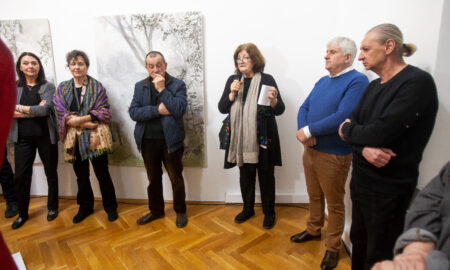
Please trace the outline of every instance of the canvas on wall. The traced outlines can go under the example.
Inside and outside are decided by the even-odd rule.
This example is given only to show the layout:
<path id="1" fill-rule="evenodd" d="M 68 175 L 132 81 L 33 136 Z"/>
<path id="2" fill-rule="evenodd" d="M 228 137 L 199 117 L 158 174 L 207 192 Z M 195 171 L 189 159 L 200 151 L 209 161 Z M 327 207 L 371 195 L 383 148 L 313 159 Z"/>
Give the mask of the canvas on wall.
<path id="1" fill-rule="evenodd" d="M 29 19 L 25 20 L 0 20 L 0 37 L 12 52 L 15 62 L 17 61 L 19 56 L 24 52 L 29 52 L 33 53 L 39 57 L 45 72 L 47 81 L 51 82 L 56 85 L 55 66 L 54 62 L 53 51 L 49 21 L 46 19 Z M 8 159 L 11 163 L 14 161 L 13 154 L 13 147 L 9 146 L 8 149 Z M 35 163 L 41 163 L 39 156 L 37 154 Z M 60 158 L 60 163 L 64 160 Z"/>
<path id="2" fill-rule="evenodd" d="M 185 12 L 183 13 L 160 13 L 102 17 L 97 18 L 95 24 L 95 41 L 98 71 L 98 78 L 106 88 L 111 106 L 113 117 L 112 129 L 116 139 L 114 151 L 109 160 L 111 165 L 143 166 L 142 158 L 136 146 L 133 134 L 135 122 L 130 119 L 128 109 L 133 96 L 135 83 L 148 77 L 144 60 L 146 54 L 154 49 L 163 53 L 168 64 L 167 73 L 184 81 L 187 87 L 188 107 L 184 119 L 184 123 L 186 132 L 185 147 L 183 162 L 185 166 L 203 166 L 205 149 L 204 112 L 204 94 L 203 24 L 202 15 L 198 12 Z"/>
<path id="3" fill-rule="evenodd" d="M 37 55 L 40 59 L 44 68 L 47 80 L 55 84 L 56 84 L 55 68 L 53 56 L 53 52 L 50 29 L 49 23 L 47 19 L 31 19 L 27 20 L 0 20 L 0 36 L 12 53 L 16 62 L 21 53 L 26 52 L 31 52 Z"/>

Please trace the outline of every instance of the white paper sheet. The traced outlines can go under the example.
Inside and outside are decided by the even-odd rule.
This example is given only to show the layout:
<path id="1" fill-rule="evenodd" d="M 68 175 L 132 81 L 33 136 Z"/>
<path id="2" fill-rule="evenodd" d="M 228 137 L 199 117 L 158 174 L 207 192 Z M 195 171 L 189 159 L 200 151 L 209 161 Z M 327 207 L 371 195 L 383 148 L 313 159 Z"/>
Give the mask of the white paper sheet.
<path id="1" fill-rule="evenodd" d="M 258 102 L 259 105 L 269 106 L 270 105 L 270 101 L 268 97 L 269 95 L 269 91 L 272 87 L 273 86 L 263 85 L 262 84 Z"/>

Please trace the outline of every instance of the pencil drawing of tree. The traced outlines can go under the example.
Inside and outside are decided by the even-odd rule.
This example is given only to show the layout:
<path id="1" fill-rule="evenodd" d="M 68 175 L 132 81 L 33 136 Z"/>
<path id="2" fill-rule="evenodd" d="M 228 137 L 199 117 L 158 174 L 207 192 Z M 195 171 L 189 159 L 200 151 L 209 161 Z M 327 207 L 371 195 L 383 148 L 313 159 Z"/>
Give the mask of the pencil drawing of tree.
<path id="1" fill-rule="evenodd" d="M 15 58 L 17 57 L 19 52 L 18 50 L 16 38 L 19 34 L 23 33 L 23 29 L 22 25 L 19 20 L 8 20 L 4 21 L 0 21 L 0 35 L 3 40 L 9 48 L 13 54 Z"/>
<path id="2" fill-rule="evenodd" d="M 45 34 L 43 35 L 42 35 L 41 39 L 37 41 L 37 43 L 39 46 L 39 53 L 41 60 L 44 64 L 46 64 L 50 61 L 52 61 L 53 57 L 52 46 L 50 34 Z"/>

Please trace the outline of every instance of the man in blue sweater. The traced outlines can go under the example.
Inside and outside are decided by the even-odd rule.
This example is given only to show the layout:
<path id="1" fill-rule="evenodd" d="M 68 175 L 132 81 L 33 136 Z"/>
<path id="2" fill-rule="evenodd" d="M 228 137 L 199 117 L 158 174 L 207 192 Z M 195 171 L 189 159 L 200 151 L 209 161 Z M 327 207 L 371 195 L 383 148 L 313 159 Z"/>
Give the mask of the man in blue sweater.
<path id="1" fill-rule="evenodd" d="M 164 204 L 162 180 L 162 164 L 164 164 L 172 184 L 174 208 L 177 215 L 176 226 L 182 229 L 187 223 L 184 179 L 182 173 L 183 168 L 182 161 L 185 134 L 183 122 L 183 116 L 186 112 L 187 102 L 186 86 L 183 81 L 171 76 L 166 72 L 167 64 L 161 52 L 153 51 L 147 54 L 145 58 L 145 67 L 150 77 L 136 83 L 133 98 L 129 110 L 130 118 L 136 122 L 134 134 L 138 150 L 141 151 L 150 184 L 147 189 L 149 200 L 149 206 L 150 212 L 137 220 L 137 224 L 143 225 L 164 216 Z"/>
<path id="2" fill-rule="evenodd" d="M 368 84 L 368 80 L 366 76 L 351 67 L 357 51 L 356 45 L 353 40 L 345 37 L 337 37 L 328 42 L 325 58 L 325 67 L 328 71 L 329 75 L 322 77 L 315 85 L 312 91 L 299 109 L 297 121 L 298 125 L 297 138 L 305 147 L 303 158 L 303 163 L 310 206 L 310 216 L 307 222 L 306 230 L 291 237 L 291 241 L 299 243 L 321 238 L 321 229 L 324 224 L 324 211 L 326 198 L 328 213 L 328 227 L 326 235 L 326 252 L 321 264 L 321 269 L 332 269 L 336 267 L 338 259 L 338 253 L 341 247 L 341 236 L 343 232 L 345 219 L 345 208 L 344 204 L 345 184 L 352 158 L 350 146 L 339 138 L 338 131 L 341 122 L 350 116 Z"/>

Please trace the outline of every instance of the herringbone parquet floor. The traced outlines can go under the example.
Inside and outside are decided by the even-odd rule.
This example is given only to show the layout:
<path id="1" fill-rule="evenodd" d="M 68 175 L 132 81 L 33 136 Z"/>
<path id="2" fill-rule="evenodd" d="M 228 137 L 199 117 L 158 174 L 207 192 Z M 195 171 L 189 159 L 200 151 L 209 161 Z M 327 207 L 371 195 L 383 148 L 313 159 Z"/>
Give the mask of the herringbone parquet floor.
<path id="1" fill-rule="evenodd" d="M 188 204 L 189 223 L 184 229 L 178 229 L 175 225 L 175 214 L 170 203 L 166 205 L 166 217 L 143 226 L 138 226 L 135 221 L 149 210 L 145 204 L 119 204 L 119 219 L 114 222 L 109 222 L 100 202 L 96 201 L 94 214 L 79 224 L 73 224 L 72 219 L 77 211 L 76 200 L 60 199 L 60 213 L 57 219 L 47 223 L 46 197 L 41 198 L 32 198 L 30 206 L 30 218 L 22 228 L 11 230 L 11 224 L 14 219 L 4 219 L 5 202 L 0 202 L 0 230 L 12 253 L 21 252 L 27 269 L 196 269 L 318 269 L 325 250 L 324 241 L 315 241 L 301 244 L 291 243 L 288 237 L 304 229 L 308 211 L 300 207 L 284 206 L 277 206 L 277 223 L 273 229 L 267 230 L 262 228 L 263 215 L 260 207 L 256 207 L 256 216 L 242 224 L 234 224 L 234 217 L 242 207 L 237 205 L 202 205 Z M 337 269 L 350 269 L 350 262 L 345 251 L 341 251 Z"/>

